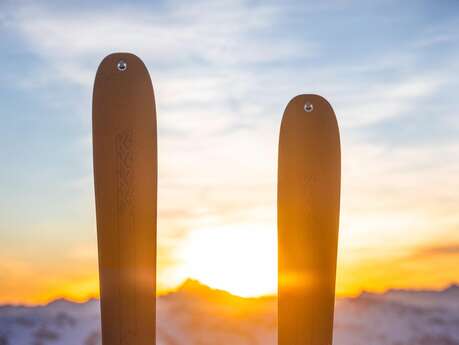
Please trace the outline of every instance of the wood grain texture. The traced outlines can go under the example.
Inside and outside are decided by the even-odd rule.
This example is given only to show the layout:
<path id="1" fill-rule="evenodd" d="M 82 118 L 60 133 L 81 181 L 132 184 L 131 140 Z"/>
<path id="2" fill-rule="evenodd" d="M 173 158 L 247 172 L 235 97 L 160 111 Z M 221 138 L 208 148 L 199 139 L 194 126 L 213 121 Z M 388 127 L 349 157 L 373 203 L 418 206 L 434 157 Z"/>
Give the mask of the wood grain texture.
<path id="1" fill-rule="evenodd" d="M 155 345 L 156 220 L 157 210 L 157 150 L 155 102 L 152 85 L 147 69 L 141 60 L 134 55 L 126 53 L 116 53 L 106 57 L 99 66 L 95 80 L 93 95 L 93 149 L 99 264 L 102 328 L 102 341 L 104 345 Z M 127 68 L 124 72 L 117 69 L 117 63 L 123 59 L 127 64 Z"/>
<path id="2" fill-rule="evenodd" d="M 339 220 L 341 159 L 339 132 L 334 112 L 329 103 L 318 95 L 301 95 L 292 99 L 287 106 L 283 116 L 280 133 L 278 167 L 278 245 L 279 251 L 278 344 L 283 345 L 332 345 L 337 247 Z M 305 112 L 305 103 L 313 104 L 312 112 Z"/>

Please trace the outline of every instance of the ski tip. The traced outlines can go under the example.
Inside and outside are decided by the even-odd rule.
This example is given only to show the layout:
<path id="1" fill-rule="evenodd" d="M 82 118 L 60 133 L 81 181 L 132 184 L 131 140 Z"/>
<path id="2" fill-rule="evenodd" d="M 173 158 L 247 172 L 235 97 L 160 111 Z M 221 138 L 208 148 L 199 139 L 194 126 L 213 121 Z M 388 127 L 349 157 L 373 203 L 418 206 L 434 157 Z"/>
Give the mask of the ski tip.
<path id="1" fill-rule="evenodd" d="M 123 60 L 127 63 L 131 62 L 132 63 L 139 63 L 143 64 L 143 61 L 136 55 L 132 53 L 126 52 L 115 52 L 110 54 L 103 58 L 100 65 L 107 64 L 105 63 L 112 62 L 118 62 L 122 60 Z M 115 67 L 121 71 L 124 71 L 123 67 L 117 65 L 113 66 Z"/>
<path id="2" fill-rule="evenodd" d="M 143 61 L 136 55 L 131 53 L 125 52 L 115 52 L 117 53 L 112 53 L 103 58 L 98 68 L 96 76 L 103 74 L 114 73 L 118 74 L 141 70 L 148 71 Z"/>
<path id="3" fill-rule="evenodd" d="M 294 97 L 290 100 L 285 109 L 282 117 L 280 129 L 281 136 L 287 130 L 292 127 L 305 126 L 309 128 L 314 128 L 318 131 L 325 128 L 328 134 L 339 139 L 340 135 L 339 127 L 336 115 L 330 103 L 322 96 L 314 94 L 302 94 Z"/>
<path id="4" fill-rule="evenodd" d="M 283 114 L 282 123 L 288 118 L 306 115 L 316 115 L 322 118 L 328 118 L 336 123 L 336 127 L 338 125 L 335 113 L 331 105 L 328 100 L 323 97 L 319 95 L 313 94 L 301 94 L 292 98 L 287 105 Z"/>
<path id="5" fill-rule="evenodd" d="M 333 108 L 332 107 L 328 100 L 321 96 L 316 94 L 301 94 L 292 98 L 289 102 L 286 108 L 286 111 L 291 109 L 296 110 L 303 111 L 307 113 L 313 113 L 319 110 L 324 110 L 324 108 L 328 108 L 334 114 Z"/>

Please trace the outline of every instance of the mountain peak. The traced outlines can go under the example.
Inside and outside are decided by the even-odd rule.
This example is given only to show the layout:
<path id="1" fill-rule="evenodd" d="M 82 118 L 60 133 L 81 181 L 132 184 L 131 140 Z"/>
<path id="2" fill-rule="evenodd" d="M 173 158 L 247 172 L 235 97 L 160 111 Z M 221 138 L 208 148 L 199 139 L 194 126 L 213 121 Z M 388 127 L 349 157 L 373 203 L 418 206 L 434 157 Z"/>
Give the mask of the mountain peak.
<path id="1" fill-rule="evenodd" d="M 449 293 L 459 293 L 459 284 L 451 284 L 449 287 L 444 290 L 444 292 Z"/>
<path id="2" fill-rule="evenodd" d="M 76 304 L 76 303 L 68 299 L 64 298 L 58 298 L 48 303 L 47 306 L 66 306 Z"/>
<path id="3" fill-rule="evenodd" d="M 194 293 L 198 292 L 198 293 L 202 292 L 206 292 L 211 289 L 211 288 L 203 284 L 197 280 L 191 278 L 187 278 L 178 289 L 179 292 L 190 292 Z"/>
<path id="4" fill-rule="evenodd" d="M 178 288 L 177 292 L 182 293 L 194 295 L 205 296 L 207 297 L 211 295 L 232 295 L 228 292 L 224 291 L 225 290 L 214 289 L 204 284 L 197 280 L 190 278 L 184 281 L 182 285 Z"/>
<path id="5" fill-rule="evenodd" d="M 199 281 L 194 279 L 189 278 L 184 281 L 182 285 L 176 290 L 175 294 L 187 296 L 187 297 L 192 296 L 191 297 L 214 302 L 228 302 L 243 301 L 244 298 L 236 296 L 224 290 L 215 289 L 203 284 Z"/>

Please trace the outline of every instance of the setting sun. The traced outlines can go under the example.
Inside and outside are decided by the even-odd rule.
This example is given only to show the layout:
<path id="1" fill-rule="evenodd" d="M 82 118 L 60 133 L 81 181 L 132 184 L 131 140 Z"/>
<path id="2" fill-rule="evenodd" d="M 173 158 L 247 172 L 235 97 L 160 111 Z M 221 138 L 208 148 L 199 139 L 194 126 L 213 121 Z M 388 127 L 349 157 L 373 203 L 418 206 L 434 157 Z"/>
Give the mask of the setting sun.
<path id="1" fill-rule="evenodd" d="M 191 232 L 184 244 L 182 251 L 183 258 L 186 266 L 185 270 L 190 277 L 198 280 L 205 284 L 218 289 L 222 289 L 241 296 L 250 297 L 276 293 L 277 285 L 277 241 L 275 229 L 260 226 L 236 225 L 229 225 L 224 227 L 199 229 Z"/>

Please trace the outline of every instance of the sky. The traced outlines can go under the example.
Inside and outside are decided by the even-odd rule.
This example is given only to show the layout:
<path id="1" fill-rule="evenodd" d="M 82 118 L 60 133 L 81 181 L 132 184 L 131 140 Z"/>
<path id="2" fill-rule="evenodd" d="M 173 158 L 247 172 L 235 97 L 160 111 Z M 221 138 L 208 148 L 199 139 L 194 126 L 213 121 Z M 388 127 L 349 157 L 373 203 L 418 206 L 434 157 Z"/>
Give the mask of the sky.
<path id="1" fill-rule="evenodd" d="M 317 93 L 330 100 L 340 125 L 342 150 L 342 192 L 337 287 L 338 296 L 354 296 L 365 290 L 379 292 L 390 288 L 439 289 L 459 281 L 459 67 L 459 2 L 451 0 L 433 1 L 352 0 L 316 1 L 256 1 L 230 0 L 98 2 L 24 1 L 0 0 L 0 148 L 0 294 L 0 303 L 43 303 L 61 297 L 80 301 L 98 294 L 97 248 L 92 167 L 91 110 L 93 80 L 99 62 L 112 51 L 127 51 L 137 54 L 146 64 L 153 80 L 157 110 L 159 159 L 158 190 L 158 286 L 160 294 L 174 288 L 189 277 L 242 296 L 256 296 L 276 293 L 277 276 L 276 211 L 277 147 L 280 122 L 286 103 L 297 94 Z"/>

